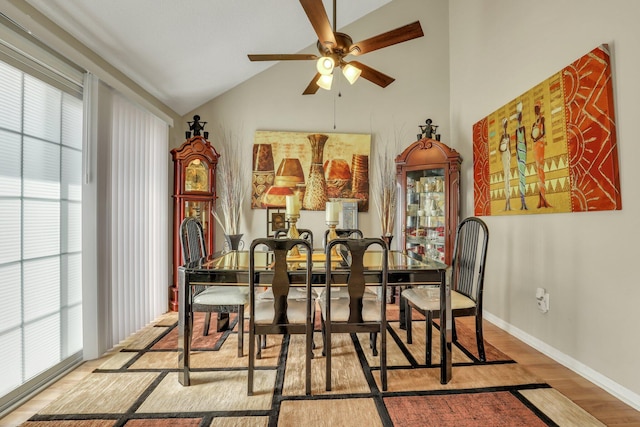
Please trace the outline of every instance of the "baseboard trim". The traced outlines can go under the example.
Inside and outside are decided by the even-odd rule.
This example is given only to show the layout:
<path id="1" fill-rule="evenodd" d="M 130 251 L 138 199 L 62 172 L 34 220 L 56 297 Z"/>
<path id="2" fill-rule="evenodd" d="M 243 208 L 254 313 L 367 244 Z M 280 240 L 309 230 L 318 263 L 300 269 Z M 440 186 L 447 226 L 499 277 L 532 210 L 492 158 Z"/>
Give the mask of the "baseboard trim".
<path id="1" fill-rule="evenodd" d="M 588 380 L 635 409 L 640 411 L 640 396 L 632 391 L 624 387 L 582 363 L 559 351 L 555 348 L 497 317 L 487 312 L 483 312 L 483 318 L 513 336 Z"/>

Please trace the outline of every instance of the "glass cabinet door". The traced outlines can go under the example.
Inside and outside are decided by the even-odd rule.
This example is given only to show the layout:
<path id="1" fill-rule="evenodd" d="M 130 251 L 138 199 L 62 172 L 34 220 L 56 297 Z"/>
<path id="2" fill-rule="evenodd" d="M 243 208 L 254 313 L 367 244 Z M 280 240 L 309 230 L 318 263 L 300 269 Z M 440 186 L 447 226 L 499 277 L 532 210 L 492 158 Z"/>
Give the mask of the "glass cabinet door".
<path id="1" fill-rule="evenodd" d="M 206 237 L 210 226 L 209 222 L 211 206 L 211 202 L 205 201 L 184 200 L 184 218 L 190 217 L 194 217 L 198 219 L 201 223 L 203 227 L 204 234 Z"/>
<path id="2" fill-rule="evenodd" d="M 423 138 L 409 145 L 396 159 L 398 183 L 402 188 L 400 195 L 402 213 L 400 217 L 402 221 L 402 248 L 410 255 L 420 260 L 434 260 L 450 264 L 452 256 L 456 229 L 459 219 L 459 186 L 461 158 L 458 152 L 437 140 Z"/>
<path id="3" fill-rule="evenodd" d="M 445 214 L 446 200 L 444 168 L 407 171 L 406 176 L 406 216 L 405 220 L 406 228 L 406 236 L 405 249 L 417 258 L 427 258 L 442 262 L 445 260 L 446 230 Z"/>

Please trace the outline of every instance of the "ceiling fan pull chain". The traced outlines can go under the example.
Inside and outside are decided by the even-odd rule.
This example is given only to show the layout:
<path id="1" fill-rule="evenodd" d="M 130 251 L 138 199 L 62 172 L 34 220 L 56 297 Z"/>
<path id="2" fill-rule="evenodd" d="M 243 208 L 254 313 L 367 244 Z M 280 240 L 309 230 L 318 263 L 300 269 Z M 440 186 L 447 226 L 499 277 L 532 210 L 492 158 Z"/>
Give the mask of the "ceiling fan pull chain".
<path id="1" fill-rule="evenodd" d="M 333 128 L 335 131 L 336 127 L 336 98 L 334 94 L 333 107 Z"/>

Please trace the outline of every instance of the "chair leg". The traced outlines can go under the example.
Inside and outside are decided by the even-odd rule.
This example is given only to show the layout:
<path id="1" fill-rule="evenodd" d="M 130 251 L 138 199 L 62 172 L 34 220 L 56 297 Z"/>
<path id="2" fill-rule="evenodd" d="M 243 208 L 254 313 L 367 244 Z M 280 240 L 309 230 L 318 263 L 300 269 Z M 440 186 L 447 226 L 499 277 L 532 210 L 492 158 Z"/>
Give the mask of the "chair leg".
<path id="1" fill-rule="evenodd" d="M 407 344 L 412 344 L 412 309 L 407 299 L 402 297 L 401 303 L 403 303 L 405 308 L 405 316 L 406 336 L 406 340 Z"/>
<path id="2" fill-rule="evenodd" d="M 479 358 L 481 362 L 485 362 L 486 359 L 483 336 L 482 317 L 481 315 L 476 315 L 476 337 L 478 349 Z"/>
<path id="3" fill-rule="evenodd" d="M 372 332 L 371 334 L 370 332 L 370 348 L 371 346 L 373 356 L 378 356 L 377 343 L 377 334 L 376 332 Z"/>
<path id="4" fill-rule="evenodd" d="M 326 391 L 331 391 L 331 327 L 330 322 L 326 322 L 325 327 L 325 346 L 324 346 L 326 354 Z"/>
<path id="5" fill-rule="evenodd" d="M 387 391 L 387 357 L 386 336 L 387 334 L 386 329 L 386 325 L 381 325 L 381 348 L 380 367 L 381 383 L 382 387 L 382 391 Z"/>
<path id="6" fill-rule="evenodd" d="M 216 327 L 216 331 L 218 332 L 225 331 L 229 328 L 229 313 L 227 312 L 218 312 Z"/>
<path id="7" fill-rule="evenodd" d="M 455 316 L 452 315 L 451 324 L 452 322 L 452 342 L 457 342 L 457 334 L 456 327 Z"/>
<path id="8" fill-rule="evenodd" d="M 253 326 L 250 321 L 249 336 L 249 352 L 248 359 L 249 357 L 248 366 L 248 382 L 247 395 L 252 397 L 253 393 L 253 379 L 255 360 L 255 337 L 254 333 Z"/>
<path id="9" fill-rule="evenodd" d="M 313 323 L 311 325 L 307 325 L 307 328 L 311 330 L 306 334 L 305 359 L 305 391 L 306 395 L 311 395 L 311 360 L 313 357 L 313 352 L 312 348 L 313 344 L 313 330 L 314 328 Z"/>
<path id="10" fill-rule="evenodd" d="M 266 336 L 260 335 L 256 335 L 255 338 L 255 340 L 257 344 L 256 357 L 257 359 L 261 359 L 261 351 L 263 347 L 262 344 L 263 337 L 266 341 Z"/>
<path id="11" fill-rule="evenodd" d="M 243 357 L 243 346 L 244 324 L 244 305 L 237 306 L 238 314 L 238 328 L 237 326 L 238 332 L 238 357 Z"/>
<path id="12" fill-rule="evenodd" d="M 311 333 L 312 339 L 311 337 L 312 345 L 312 349 L 315 349 L 316 347 L 315 342 L 313 338 L 315 329 L 315 320 L 316 316 L 315 305 L 314 305 L 312 309 L 312 318 Z M 313 354 L 312 352 L 312 356 L 313 358 Z M 315 300 L 314 303 L 315 304 Z"/>
<path id="13" fill-rule="evenodd" d="M 203 332 L 203 336 L 208 336 L 210 326 L 211 316 L 211 312 L 207 312 L 205 316 L 205 320 Z"/>
<path id="14" fill-rule="evenodd" d="M 326 336 L 325 323 L 323 317 L 321 320 L 321 332 L 323 345 L 322 352 L 322 356 L 326 356 Z"/>
<path id="15" fill-rule="evenodd" d="M 425 363 L 427 366 L 431 366 L 432 356 L 432 331 L 433 327 L 432 323 L 433 319 L 432 311 L 428 311 L 425 313 L 426 321 L 425 325 L 426 333 L 426 344 L 425 359 Z"/>

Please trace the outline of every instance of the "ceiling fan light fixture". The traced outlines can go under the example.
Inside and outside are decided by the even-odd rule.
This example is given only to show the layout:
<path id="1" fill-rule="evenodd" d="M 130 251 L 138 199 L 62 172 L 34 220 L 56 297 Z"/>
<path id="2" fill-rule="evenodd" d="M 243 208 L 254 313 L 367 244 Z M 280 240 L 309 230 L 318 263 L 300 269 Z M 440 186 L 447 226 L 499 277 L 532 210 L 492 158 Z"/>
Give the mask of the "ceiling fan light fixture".
<path id="1" fill-rule="evenodd" d="M 320 76 L 316 83 L 319 87 L 326 90 L 330 90 L 332 85 L 333 75 L 331 74 L 325 74 Z"/>
<path id="2" fill-rule="evenodd" d="M 317 67 L 318 72 L 323 75 L 329 75 L 332 73 L 335 66 L 335 62 L 333 58 L 328 56 L 324 56 L 319 58 L 316 65 Z"/>
<path id="3" fill-rule="evenodd" d="M 354 84 L 357 79 L 358 79 L 362 72 L 360 69 L 350 64 L 347 64 L 342 67 L 342 71 L 344 76 L 348 81 L 350 84 Z"/>

